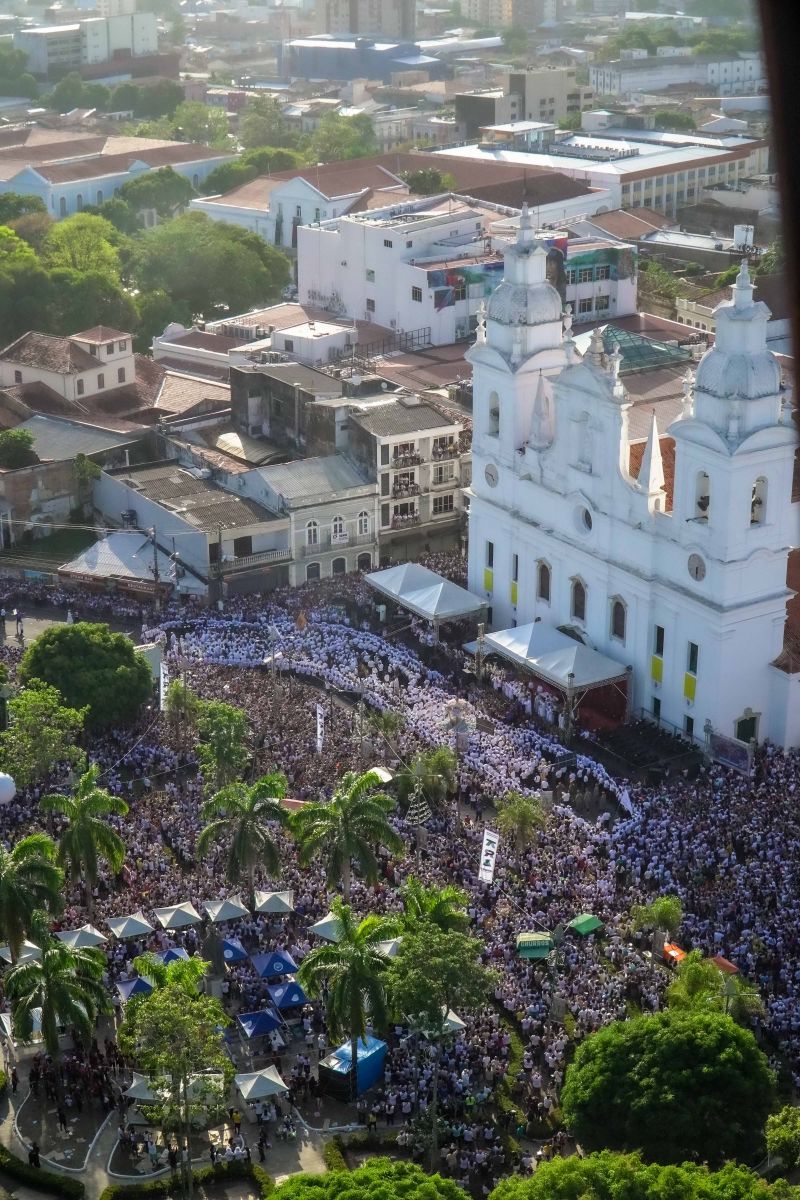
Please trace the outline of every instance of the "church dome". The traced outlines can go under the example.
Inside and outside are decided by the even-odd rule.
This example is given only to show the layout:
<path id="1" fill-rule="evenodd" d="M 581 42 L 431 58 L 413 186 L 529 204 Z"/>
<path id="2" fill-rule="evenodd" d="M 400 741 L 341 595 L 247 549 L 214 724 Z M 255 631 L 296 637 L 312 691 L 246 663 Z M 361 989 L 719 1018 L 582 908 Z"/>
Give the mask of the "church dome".
<path id="1" fill-rule="evenodd" d="M 781 388 L 781 368 L 775 356 L 769 350 L 756 354 L 731 354 L 715 347 L 706 352 L 696 370 L 695 389 L 721 398 L 737 395 L 743 399 L 753 399 L 775 395 Z"/>
<path id="2" fill-rule="evenodd" d="M 562 302 L 558 291 L 548 283 L 542 281 L 532 286 L 513 282 L 506 280 L 495 289 L 489 301 L 487 311 L 487 319 L 507 325 L 536 325 L 551 322 L 560 322 L 562 318 Z"/>

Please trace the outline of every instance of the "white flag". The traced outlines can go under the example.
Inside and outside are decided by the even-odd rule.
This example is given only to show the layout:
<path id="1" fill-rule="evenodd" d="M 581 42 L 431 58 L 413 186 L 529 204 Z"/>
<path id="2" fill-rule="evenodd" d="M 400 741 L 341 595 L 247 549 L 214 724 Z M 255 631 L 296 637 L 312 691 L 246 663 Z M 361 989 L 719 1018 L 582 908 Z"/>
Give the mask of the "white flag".
<path id="1" fill-rule="evenodd" d="M 316 706 L 316 749 L 317 753 L 321 753 L 324 741 L 325 725 L 325 712 L 323 704 L 319 703 Z"/>
<path id="2" fill-rule="evenodd" d="M 496 860 L 499 842 L 499 835 L 487 829 L 484 834 L 479 871 L 480 882 L 491 883 L 494 877 Z"/>
<path id="3" fill-rule="evenodd" d="M 164 713 L 165 709 L 166 694 L 169 684 L 169 675 L 166 662 L 162 660 L 160 664 L 159 675 L 159 710 Z"/>

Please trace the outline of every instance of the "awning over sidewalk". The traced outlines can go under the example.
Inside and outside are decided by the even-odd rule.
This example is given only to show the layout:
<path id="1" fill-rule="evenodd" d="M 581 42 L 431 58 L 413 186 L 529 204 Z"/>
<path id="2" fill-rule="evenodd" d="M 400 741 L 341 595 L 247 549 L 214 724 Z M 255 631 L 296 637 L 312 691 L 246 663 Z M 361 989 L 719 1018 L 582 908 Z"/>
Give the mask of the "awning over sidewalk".
<path id="1" fill-rule="evenodd" d="M 468 616 L 480 617 L 486 607 L 485 601 L 460 586 L 419 564 L 409 562 L 365 575 L 365 582 L 376 591 L 421 618 L 438 623 L 449 621 Z"/>

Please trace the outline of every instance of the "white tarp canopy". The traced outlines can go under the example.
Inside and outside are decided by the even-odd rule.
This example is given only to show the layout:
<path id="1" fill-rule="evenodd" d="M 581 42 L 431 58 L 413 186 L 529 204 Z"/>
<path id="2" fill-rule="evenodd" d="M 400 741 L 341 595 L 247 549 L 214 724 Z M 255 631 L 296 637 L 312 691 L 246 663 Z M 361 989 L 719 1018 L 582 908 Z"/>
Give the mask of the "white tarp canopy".
<path id="1" fill-rule="evenodd" d="M 255 891 L 255 911 L 261 913 L 265 912 L 279 914 L 294 912 L 294 891 L 273 892 Z"/>
<path id="2" fill-rule="evenodd" d="M 165 1077 L 154 1083 L 141 1074 L 133 1071 L 131 1085 L 123 1092 L 126 1097 L 143 1103 L 164 1102 L 172 1093 Z M 223 1073 L 214 1071 L 189 1075 L 187 1090 L 189 1099 L 203 1101 L 222 1094 L 224 1079 Z"/>
<path id="3" fill-rule="evenodd" d="M 615 660 L 575 640 L 555 627 L 536 622 L 487 634 L 484 641 L 485 652 L 493 652 L 529 669 L 540 678 L 562 690 L 591 688 L 623 678 L 626 674 L 625 667 Z"/>
<path id="4" fill-rule="evenodd" d="M 42 1011 L 40 1007 L 36 1007 L 31 1010 L 32 1026 L 32 1037 L 33 1041 L 37 1041 L 41 1039 L 42 1016 Z M 12 1014 L 10 1012 L 0 1013 L 0 1030 L 3 1036 L 13 1041 L 14 1039 Z"/>
<path id="5" fill-rule="evenodd" d="M 376 950 L 386 958 L 394 958 L 397 954 L 402 940 L 399 936 L 388 940 L 381 941 L 376 944 Z"/>
<path id="6" fill-rule="evenodd" d="M 329 942 L 338 942 L 342 935 L 341 923 L 333 913 L 329 912 L 326 916 L 322 918 L 308 929 L 308 932 L 312 933 Z"/>
<path id="7" fill-rule="evenodd" d="M 149 923 L 141 911 L 137 913 L 118 918 L 107 919 L 106 924 L 116 938 L 121 939 L 144 935 L 153 931 L 153 926 Z"/>
<path id="8" fill-rule="evenodd" d="M 176 929 L 200 923 L 202 919 L 200 915 L 189 901 L 176 905 L 153 909 L 155 916 L 164 929 Z"/>
<path id="9" fill-rule="evenodd" d="M 409 562 L 365 575 L 365 582 L 378 592 L 418 616 L 434 622 L 450 621 L 465 616 L 479 616 L 486 607 L 485 601 L 460 586 L 419 564 Z"/>
<path id="10" fill-rule="evenodd" d="M 29 941 L 23 941 L 20 953 L 17 959 L 17 963 L 23 963 L 31 961 L 39 961 L 43 955 L 40 947 Z M 12 963 L 12 957 L 10 949 L 6 944 L 0 947 L 0 959 L 10 964 Z"/>
<path id="11" fill-rule="evenodd" d="M 218 901 L 212 901 L 204 902 L 202 906 L 212 922 L 217 923 L 239 919 L 249 916 L 249 911 L 236 896 Z"/>
<path id="12" fill-rule="evenodd" d="M 57 938 L 70 948 L 75 949 L 96 947 L 109 940 L 90 924 L 86 924 L 75 930 L 60 931 L 56 934 Z"/>
<path id="13" fill-rule="evenodd" d="M 252 1101 L 283 1093 L 287 1093 L 289 1089 L 274 1066 L 257 1071 L 235 1075 L 234 1082 L 244 1100 Z"/>
<path id="14" fill-rule="evenodd" d="M 144 1075 L 133 1071 L 132 1082 L 128 1088 L 124 1090 L 124 1095 L 128 1098 L 139 1101 L 152 1102 L 156 1101 L 158 1097 L 151 1084 Z"/>

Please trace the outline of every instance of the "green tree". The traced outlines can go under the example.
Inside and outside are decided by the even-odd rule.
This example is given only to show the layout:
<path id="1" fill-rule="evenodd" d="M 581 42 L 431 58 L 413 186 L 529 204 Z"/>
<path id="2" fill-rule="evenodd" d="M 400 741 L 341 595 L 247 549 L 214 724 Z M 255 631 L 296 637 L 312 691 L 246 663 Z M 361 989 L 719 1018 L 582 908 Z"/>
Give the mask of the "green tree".
<path id="1" fill-rule="evenodd" d="M 84 454 L 78 453 L 72 463 L 74 477 L 78 493 L 79 502 L 83 505 L 88 504 L 92 493 L 92 484 L 100 478 L 102 472 L 98 464 Z"/>
<path id="2" fill-rule="evenodd" d="M 184 678 L 171 680 L 167 688 L 164 700 L 164 711 L 174 735 L 182 734 L 186 735 L 195 728 L 198 712 L 198 699 L 194 692 L 189 688 Z"/>
<path id="3" fill-rule="evenodd" d="M 33 213 L 47 213 L 45 202 L 39 197 L 29 194 L 23 194 L 8 192 L 0 196 L 0 225 L 6 225 L 12 220 Z"/>
<path id="4" fill-rule="evenodd" d="M 297 973 L 298 980 L 309 996 L 316 999 L 325 998 L 327 1025 L 333 1039 L 349 1038 L 351 1048 L 351 1095 L 355 1098 L 358 1041 L 366 1039 L 368 1021 L 380 1029 L 385 1025 L 387 1014 L 385 982 L 388 961 L 379 944 L 392 935 L 393 927 L 391 920 L 371 914 L 358 922 L 350 906 L 335 898 L 331 908 L 340 926 L 340 940 L 313 949 L 304 957 Z"/>
<path id="5" fill-rule="evenodd" d="M 144 173 L 122 185 L 119 191 L 119 198 L 126 203 L 137 213 L 146 209 L 154 209 L 163 220 L 175 216 L 175 210 L 186 208 L 195 192 L 189 180 L 178 174 L 170 165 L 155 171 Z"/>
<path id="6" fill-rule="evenodd" d="M 774 1101 L 774 1077 L 752 1034 L 721 1013 L 667 1011 L 612 1024 L 588 1036 L 577 1048 L 573 1063 L 568 1067 L 561 1099 L 566 1126 L 586 1149 L 640 1149 L 645 1158 L 663 1162 L 679 1162 L 691 1156 L 715 1165 L 724 1158 L 751 1159 L 762 1148 L 764 1123 Z"/>
<path id="7" fill-rule="evenodd" d="M 401 801 L 409 804 L 409 812 L 416 805 L 424 803 L 432 810 L 443 808 L 449 795 L 455 790 L 457 778 L 457 759 L 452 749 L 446 745 L 418 754 L 410 764 L 406 764 L 396 777 L 398 792 Z"/>
<path id="8" fill-rule="evenodd" d="M 8 701 L 8 726 L 0 735 L 0 760 L 5 771 L 12 775 L 18 787 L 25 788 L 33 786 L 49 776 L 59 764 L 76 768 L 82 767 L 85 757 L 83 751 L 75 744 L 82 734 L 88 709 L 65 705 L 57 688 L 39 680 L 32 680 L 31 684 Z"/>
<path id="9" fill-rule="evenodd" d="M 153 338 L 163 333 L 168 324 L 174 321 L 179 322 L 188 327 L 192 321 L 192 311 L 188 303 L 174 300 L 161 289 L 142 292 L 138 298 L 139 325 L 135 343 L 138 352 L 149 352 Z"/>
<path id="10" fill-rule="evenodd" d="M 217 792 L 226 787 L 244 772 L 249 760 L 249 751 L 247 746 L 248 724 L 247 715 L 243 710 L 220 701 L 208 701 L 202 700 L 197 702 L 197 714 L 196 727 L 201 740 L 197 748 L 201 770 L 207 791 Z"/>
<path id="11" fill-rule="evenodd" d="M 758 263 L 758 273 L 766 276 L 785 272 L 785 251 L 782 237 L 778 235 L 765 252 Z"/>
<path id="12" fill-rule="evenodd" d="M 0 264 L 6 263 L 23 262 L 33 263 L 35 259 L 35 253 L 28 243 L 18 236 L 16 232 L 6 226 L 0 226 Z"/>
<path id="13" fill-rule="evenodd" d="M 22 96 L 33 98 L 38 94 L 38 86 L 34 78 L 28 71 L 28 56 L 24 51 L 14 48 L 9 41 L 0 48 L 0 95 L 9 96 Z"/>
<path id="14" fill-rule="evenodd" d="M 36 256 L 42 253 L 45 241 L 54 221 L 47 212 L 39 211 L 33 211 L 9 219 L 9 226 L 17 236 L 31 247 Z M 35 257 L 33 262 L 37 263 Z"/>
<path id="15" fill-rule="evenodd" d="M 432 925 L 442 932 L 464 932 L 470 924 L 466 909 L 468 897 L 464 891 L 450 884 L 439 887 L 425 884 L 413 876 L 409 876 L 400 889 L 403 911 L 402 926 L 409 932 L 424 931 Z"/>
<path id="16" fill-rule="evenodd" d="M 415 1163 L 379 1157 L 374 1157 L 346 1175 L 346 1184 L 335 1170 L 321 1175 L 300 1174 L 291 1176 L 272 1193 L 276 1200 L 340 1200 L 345 1190 L 349 1200 L 379 1200 L 382 1196 L 394 1200 L 468 1200 L 468 1195 L 452 1179 L 444 1178 L 438 1174 L 430 1175 Z"/>
<path id="17" fill-rule="evenodd" d="M 696 124 L 692 115 L 677 109 L 658 109 L 654 114 L 654 126 L 657 130 L 681 132 L 695 130 Z"/>
<path id="18" fill-rule="evenodd" d="M 284 147 L 296 144 L 296 135 L 291 132 L 283 115 L 280 103 L 270 96 L 262 96 L 251 99 L 240 119 L 239 126 L 239 141 L 248 150 L 260 147 Z"/>
<path id="19" fill-rule="evenodd" d="M 247 151 L 237 160 L 221 164 L 208 175 L 199 188 L 203 194 L 210 195 L 220 194 L 251 181 L 261 175 L 268 175 L 301 166 L 305 159 L 299 151 L 265 145 Z"/>
<path id="20" fill-rule="evenodd" d="M 0 467 L 7 469 L 19 469 L 36 463 L 40 460 L 34 449 L 34 439 L 30 431 L 20 428 L 13 428 L 0 431 Z"/>
<path id="21" fill-rule="evenodd" d="M 0 844 L 0 937 L 9 948 L 13 960 L 17 960 L 26 936 L 34 928 L 36 912 L 41 909 L 50 914 L 58 913 L 62 905 L 63 873 L 55 862 L 56 846 L 45 833 L 35 833 L 21 839 L 9 850 Z"/>
<path id="22" fill-rule="evenodd" d="M 184 101 L 178 105 L 170 119 L 176 135 L 182 140 L 222 148 L 232 147 L 227 113 L 220 109 L 211 107 L 199 101 Z"/>
<path id="23" fill-rule="evenodd" d="M 280 871 L 280 857 L 275 831 L 288 823 L 288 813 L 280 802 L 287 796 L 288 784 L 285 774 L 275 771 L 251 785 L 233 783 L 222 789 L 203 804 L 202 817 L 207 824 L 200 833 L 197 844 L 197 853 L 203 857 L 213 843 L 223 841 L 228 845 L 226 877 L 233 884 L 246 882 L 251 907 L 255 907 L 255 873 L 260 866 L 272 877 Z"/>
<path id="24" fill-rule="evenodd" d="M 181 988 L 190 996 L 200 996 L 202 983 L 208 971 L 209 963 L 195 956 L 185 959 L 179 959 L 166 963 L 154 953 L 146 952 L 133 959 L 132 967 L 137 974 L 150 980 L 156 988 L 164 988 L 175 985 Z M 141 1004 L 145 998 L 144 993 L 131 997 L 128 1003 Z"/>
<path id="25" fill-rule="evenodd" d="M 98 786 L 99 766 L 94 764 L 79 780 L 72 796 L 50 793 L 39 800 L 40 811 L 59 815 L 66 819 L 66 825 L 59 837 L 57 861 L 71 880 L 82 882 L 88 917 L 92 921 L 94 905 L 93 889 L 99 878 L 99 862 L 104 859 L 114 875 L 121 870 L 125 856 L 125 843 L 109 823 L 108 818 L 113 815 L 124 816 L 128 811 L 128 803 Z"/>
<path id="26" fill-rule="evenodd" d="M 430 1107 L 431 1129 L 431 1168 L 437 1168 L 439 1153 L 438 1100 L 439 1068 L 451 1010 L 457 1014 L 479 1008 L 487 999 L 491 976 L 480 961 L 481 946 L 477 939 L 453 930 L 445 931 L 429 921 L 404 934 L 396 956 L 391 960 L 387 978 L 387 987 L 393 1009 L 404 1016 L 412 1027 L 420 1030 L 435 1046 L 431 1086 L 432 1096 Z"/>
<path id="27" fill-rule="evenodd" d="M 378 876 L 378 861 L 375 848 L 382 845 L 397 855 L 403 850 L 403 841 L 389 823 L 389 815 L 394 807 L 394 801 L 379 789 L 381 781 L 375 772 L 369 771 L 360 775 L 349 771 L 343 776 L 330 801 L 326 803 L 309 803 L 292 815 L 291 827 L 299 846 L 301 864 L 306 865 L 319 856 L 325 859 L 328 884 L 333 888 L 341 880 L 344 901 L 349 903 L 353 860 L 359 873 L 368 882 L 374 882 Z"/>
<path id="28" fill-rule="evenodd" d="M 498 800 L 496 822 L 500 833 L 515 845 L 518 854 L 522 854 L 533 841 L 537 832 L 543 828 L 546 822 L 545 814 L 538 798 L 524 795 L 515 791 L 510 791 Z"/>
<path id="29" fill-rule="evenodd" d="M 672 894 L 665 894 L 643 906 L 639 905 L 634 907 L 631 912 L 631 919 L 634 930 L 651 929 L 662 931 L 674 936 L 678 932 L 683 920 L 683 908 L 679 897 Z"/>
<path id="30" fill-rule="evenodd" d="M 523 55 L 527 53 L 528 48 L 529 36 L 527 28 L 521 25 L 517 25 L 509 28 L 503 32 L 503 41 L 504 47 L 511 55 Z"/>
<path id="31" fill-rule="evenodd" d="M 51 268 L 65 268 L 83 273 L 94 272 L 119 280 L 120 262 L 117 247 L 120 235 L 111 223 L 98 216 L 87 213 L 77 213 L 52 225 L 45 242 L 43 253 L 44 264 Z"/>
<path id="32" fill-rule="evenodd" d="M 53 284 L 48 274 L 37 261 L 21 261 L 16 259 L 6 264 L 0 264 L 0 340 L 4 346 L 29 329 L 48 329 L 48 320 L 42 316 L 48 313 L 53 297 Z"/>
<path id="33" fill-rule="evenodd" d="M 125 1016 L 119 1031 L 119 1045 L 129 1061 L 149 1077 L 155 1090 L 161 1091 L 165 1098 L 166 1118 L 177 1126 L 179 1147 L 189 1149 L 192 1121 L 201 1114 L 205 1116 L 211 1089 L 198 1091 L 190 1086 L 193 1075 L 213 1071 L 230 1076 L 230 1061 L 224 1051 L 220 1030 L 227 1026 L 229 1020 L 218 1000 L 202 993 L 190 994 L 181 979 L 170 979 L 165 986 L 156 987 L 153 992 L 126 1006 Z M 185 1163 L 181 1154 L 181 1180 L 184 1194 L 191 1197 L 193 1184 L 190 1158 L 187 1152 Z"/>
<path id="34" fill-rule="evenodd" d="M 713 960 L 703 958 L 700 951 L 694 949 L 678 965 L 675 975 L 667 989 L 666 998 L 670 1008 L 683 1011 L 712 1010 L 725 1012 L 740 1024 L 746 1024 L 755 1017 L 763 1015 L 763 1004 L 756 988 L 739 974 L 724 973 Z"/>
<path id="35" fill-rule="evenodd" d="M 95 948 L 70 948 L 54 938 L 43 939 L 41 959 L 15 964 L 5 977 L 5 992 L 11 1003 L 13 1028 L 16 1036 L 27 1042 L 31 1041 L 35 1010 L 40 1008 L 42 1034 L 46 1050 L 57 1063 L 60 1056 L 58 1027 L 62 1025 L 74 1029 L 86 1046 L 91 1042 L 97 1017 L 100 1013 L 112 1011 L 103 979 L 107 964 L 103 952 Z"/>
<path id="36" fill-rule="evenodd" d="M 104 323 L 121 330 L 133 330 L 138 325 L 137 305 L 115 277 L 103 272 L 61 268 L 50 271 L 51 296 L 47 320 L 48 332 L 66 335 Z"/>
<path id="37" fill-rule="evenodd" d="M 766 1124 L 766 1140 L 767 1152 L 770 1158 L 780 1158 L 785 1173 L 794 1170 L 800 1162 L 800 1110 L 793 1104 L 784 1106 L 776 1113 L 769 1115 Z"/>
<path id="38" fill-rule="evenodd" d="M 373 155 L 379 151 L 371 120 L 365 113 L 350 118 L 337 113 L 328 113 L 320 121 L 311 138 L 309 149 L 309 155 L 312 161 L 328 163 Z"/>
<path id="39" fill-rule="evenodd" d="M 88 710 L 88 724 L 94 728 L 109 725 L 123 725 L 133 720 L 152 694 L 153 683 L 148 664 L 125 635 L 111 632 L 107 625 L 79 622 L 72 625 L 53 626 L 40 635 L 24 654 L 19 670 L 23 682 L 38 679 L 58 689 L 70 707 Z"/>
<path id="40" fill-rule="evenodd" d="M 85 90 L 84 80 L 76 70 L 65 75 L 54 87 L 48 98 L 48 103 L 51 108 L 60 113 L 67 112 L 84 104 Z"/>
<path id="41" fill-rule="evenodd" d="M 401 172 L 401 176 L 408 186 L 411 192 L 421 196 L 431 196 L 455 190 L 455 178 L 448 172 L 443 172 L 432 166 L 404 172 Z"/>

